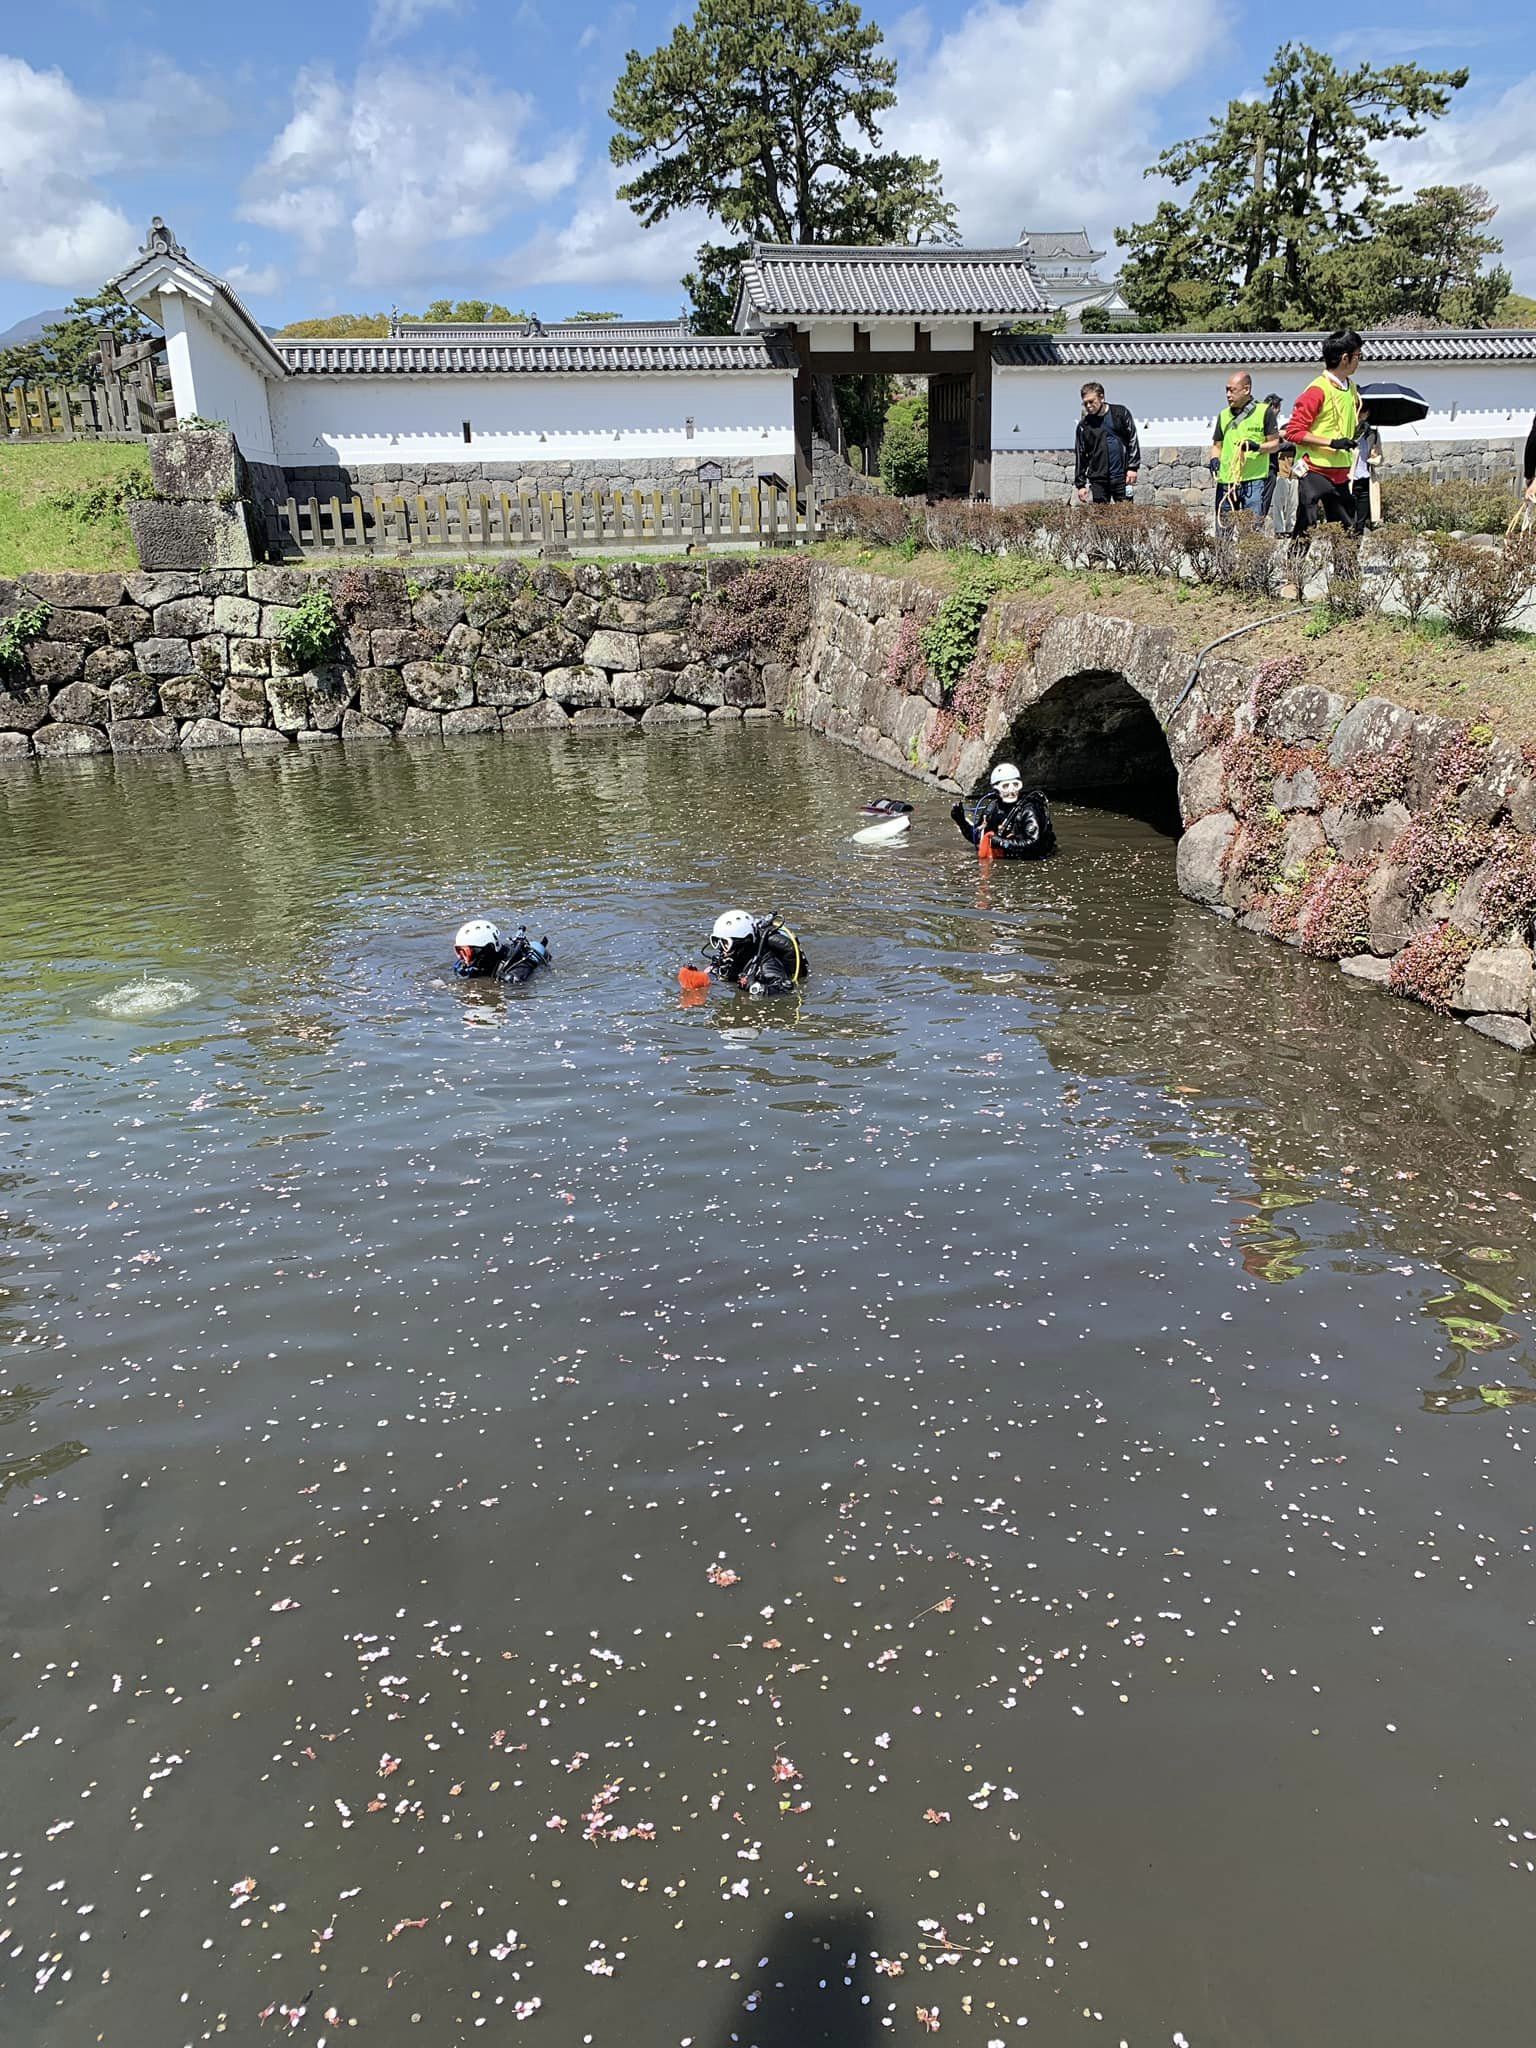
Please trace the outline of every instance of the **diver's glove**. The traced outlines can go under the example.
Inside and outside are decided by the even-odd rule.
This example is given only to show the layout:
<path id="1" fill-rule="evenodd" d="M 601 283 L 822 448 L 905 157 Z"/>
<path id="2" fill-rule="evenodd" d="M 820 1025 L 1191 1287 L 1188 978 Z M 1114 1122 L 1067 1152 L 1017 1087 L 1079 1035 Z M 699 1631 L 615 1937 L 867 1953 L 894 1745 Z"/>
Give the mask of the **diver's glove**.
<path id="1" fill-rule="evenodd" d="M 963 802 L 957 801 L 952 807 L 950 814 L 952 819 L 958 825 L 962 825 L 967 822 Z"/>
<path id="2" fill-rule="evenodd" d="M 1333 449 L 1342 452 L 1350 452 L 1355 450 L 1357 443 L 1353 438 L 1341 437 L 1332 440 L 1329 444 Z"/>

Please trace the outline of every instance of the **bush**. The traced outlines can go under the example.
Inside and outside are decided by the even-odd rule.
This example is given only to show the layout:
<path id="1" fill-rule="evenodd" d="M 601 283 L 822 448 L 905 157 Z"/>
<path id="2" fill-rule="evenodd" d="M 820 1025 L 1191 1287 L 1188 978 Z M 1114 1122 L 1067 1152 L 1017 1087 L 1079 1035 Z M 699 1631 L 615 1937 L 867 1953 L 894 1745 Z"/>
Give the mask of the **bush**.
<path id="1" fill-rule="evenodd" d="M 973 582 L 946 597 L 921 630 L 920 643 L 931 672 L 945 690 L 951 690 L 966 672 L 975 656 L 988 604 L 987 592 Z"/>
<path id="2" fill-rule="evenodd" d="M 330 592 L 317 586 L 304 594 L 280 628 L 277 637 L 284 656 L 294 669 L 307 670 L 330 663 L 341 653 L 344 643 L 343 623 Z"/>
<path id="3" fill-rule="evenodd" d="M 1385 578 L 1367 576 L 1363 570 L 1360 538 L 1340 528 L 1326 526 L 1314 532 L 1311 551 L 1319 559 L 1324 585 L 1323 603 L 1332 618 L 1338 620 L 1369 617 L 1380 609 L 1385 593 Z"/>
<path id="4" fill-rule="evenodd" d="M 1367 889 L 1375 867 L 1369 859 L 1336 863 L 1327 868 L 1308 890 L 1300 906 L 1296 927 L 1301 950 L 1315 958 L 1338 959 L 1369 950 L 1370 919 Z"/>
<path id="5" fill-rule="evenodd" d="M 896 639 L 886 665 L 885 679 L 888 684 L 911 694 L 921 694 L 926 673 L 926 664 L 922 644 L 922 623 L 915 613 L 907 612 L 902 615 Z"/>
<path id="6" fill-rule="evenodd" d="M 1217 552 L 1219 580 L 1235 591 L 1252 597 L 1273 598 L 1289 574 L 1288 547 L 1248 515 L 1242 515 L 1236 527 L 1222 536 L 1223 545 Z"/>
<path id="7" fill-rule="evenodd" d="M 0 621 L 0 679 L 23 676 L 25 672 L 24 649 L 27 643 L 43 634 L 52 615 L 52 608 L 45 601 L 21 610 Z"/>
<path id="8" fill-rule="evenodd" d="M 1497 484 L 1455 480 L 1437 481 L 1422 475 L 1388 473 L 1382 488 L 1383 520 L 1421 532 L 1460 532 L 1502 534 L 1519 505 L 1519 496 L 1512 488 Z"/>
<path id="9" fill-rule="evenodd" d="M 916 515 L 921 509 L 903 500 L 886 496 L 861 493 L 829 500 L 823 510 L 828 529 L 835 537 L 853 539 L 880 546 L 900 546 L 913 531 Z"/>
<path id="10" fill-rule="evenodd" d="M 926 494 L 928 479 L 928 402 L 925 394 L 896 400 L 887 411 L 880 457 L 880 473 L 888 491 L 897 498 Z"/>
<path id="11" fill-rule="evenodd" d="M 1410 624 L 1416 625 L 1424 611 L 1435 603 L 1439 595 L 1442 578 L 1438 557 L 1415 529 L 1383 527 L 1373 537 L 1372 552 L 1383 573 L 1387 587 Z"/>
<path id="12" fill-rule="evenodd" d="M 1528 937 L 1532 917 L 1536 915 L 1536 841 L 1524 834 L 1499 834 L 1497 848 L 1483 886 L 1480 905 L 1483 928 L 1493 939 L 1517 926 L 1522 938 Z"/>
<path id="13" fill-rule="evenodd" d="M 1428 544 L 1435 556 L 1439 578 L 1438 601 L 1448 626 L 1456 635 L 1486 646 L 1498 637 L 1536 592 L 1536 534 L 1517 535 L 1492 548 L 1482 547 L 1433 534 Z"/>
<path id="14" fill-rule="evenodd" d="M 1414 818 L 1394 852 L 1394 861 L 1402 866 L 1407 889 L 1414 900 L 1422 903 L 1443 888 L 1459 884 L 1490 855 L 1494 843 L 1486 827 L 1464 819 L 1452 800 L 1446 799 Z"/>
<path id="15" fill-rule="evenodd" d="M 1465 968 L 1476 943 L 1474 937 L 1445 922 L 1412 941 L 1392 962 L 1387 985 L 1392 993 L 1417 999 L 1442 1014 L 1450 1013 L 1459 995 Z"/>
<path id="16" fill-rule="evenodd" d="M 811 625 L 809 566 L 798 555 L 786 554 L 757 560 L 747 570 L 707 593 L 699 613 L 700 635 L 709 654 L 727 657 L 754 654 L 784 663 L 793 662 L 802 652 Z"/>

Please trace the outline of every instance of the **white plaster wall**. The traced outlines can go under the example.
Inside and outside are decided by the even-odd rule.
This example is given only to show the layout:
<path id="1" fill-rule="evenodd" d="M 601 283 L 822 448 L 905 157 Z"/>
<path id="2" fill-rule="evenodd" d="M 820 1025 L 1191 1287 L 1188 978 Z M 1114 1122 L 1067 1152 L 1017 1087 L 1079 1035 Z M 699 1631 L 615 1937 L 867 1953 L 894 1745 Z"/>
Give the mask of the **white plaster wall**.
<path id="1" fill-rule="evenodd" d="M 491 374 L 486 376 L 298 376 L 272 386 L 273 435 L 279 461 L 291 466 L 429 461 L 622 461 L 646 458 L 752 458 L 785 474 L 793 461 L 793 375 L 775 371 L 702 375 L 617 372 Z M 472 440 L 465 443 L 461 422 L 471 421 Z"/>
<path id="2" fill-rule="evenodd" d="M 1136 419 L 1144 451 L 1208 444 L 1212 422 L 1225 402 L 1225 370 L 1220 367 L 1108 370 L 999 368 L 994 371 L 993 440 L 996 450 L 1070 448 L 1081 409 L 1080 385 L 1091 377 L 1103 382 L 1109 400 L 1126 405 Z M 1419 392 L 1433 408 L 1428 418 L 1417 426 L 1383 429 L 1384 441 L 1475 441 L 1526 434 L 1536 407 L 1536 372 L 1528 365 L 1365 365 L 1358 381 L 1400 382 Z M 1260 366 L 1252 370 L 1257 393 L 1279 392 L 1284 402 L 1283 420 L 1295 398 L 1317 372 L 1298 366 Z"/>
<path id="3" fill-rule="evenodd" d="M 161 318 L 166 334 L 173 392 L 179 418 L 191 415 L 226 421 L 236 437 L 242 452 L 250 459 L 268 462 L 275 460 L 267 381 L 216 332 L 201 308 L 176 291 L 160 295 Z"/>

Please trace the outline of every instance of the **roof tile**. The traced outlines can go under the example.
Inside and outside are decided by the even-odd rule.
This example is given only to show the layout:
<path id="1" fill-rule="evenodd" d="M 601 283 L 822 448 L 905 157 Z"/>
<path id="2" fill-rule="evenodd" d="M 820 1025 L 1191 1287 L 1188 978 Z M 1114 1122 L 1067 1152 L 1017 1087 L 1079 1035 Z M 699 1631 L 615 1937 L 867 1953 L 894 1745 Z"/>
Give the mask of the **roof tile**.
<path id="1" fill-rule="evenodd" d="M 742 269 L 737 319 L 757 325 L 800 319 L 905 317 L 1014 318 L 1044 310 L 1045 303 L 1027 250 L 932 247 L 864 247 L 755 244 Z"/>

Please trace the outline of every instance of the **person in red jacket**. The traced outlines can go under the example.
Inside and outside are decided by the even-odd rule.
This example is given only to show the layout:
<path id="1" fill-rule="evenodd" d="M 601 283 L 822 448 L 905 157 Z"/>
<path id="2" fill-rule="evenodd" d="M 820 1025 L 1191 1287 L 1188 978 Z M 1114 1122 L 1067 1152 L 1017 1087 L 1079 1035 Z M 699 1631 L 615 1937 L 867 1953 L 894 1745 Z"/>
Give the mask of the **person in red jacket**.
<path id="1" fill-rule="evenodd" d="M 1306 472 L 1300 483 L 1294 536 L 1299 543 L 1314 525 L 1335 521 L 1351 532 L 1356 531 L 1357 516 L 1350 485 L 1350 474 L 1362 426 L 1364 409 L 1353 379 L 1362 355 L 1361 338 L 1351 329 L 1331 333 L 1323 347 L 1324 371 L 1300 394 L 1282 435 L 1306 461 Z"/>

